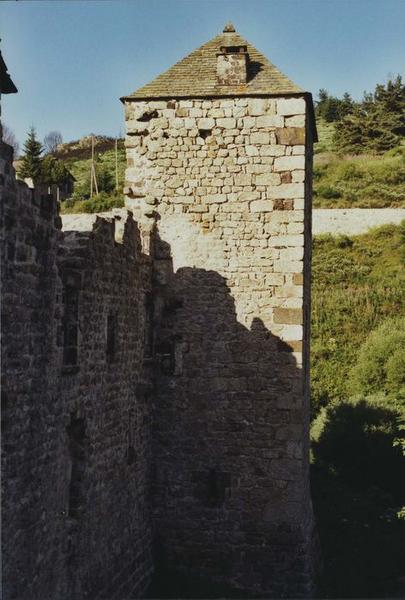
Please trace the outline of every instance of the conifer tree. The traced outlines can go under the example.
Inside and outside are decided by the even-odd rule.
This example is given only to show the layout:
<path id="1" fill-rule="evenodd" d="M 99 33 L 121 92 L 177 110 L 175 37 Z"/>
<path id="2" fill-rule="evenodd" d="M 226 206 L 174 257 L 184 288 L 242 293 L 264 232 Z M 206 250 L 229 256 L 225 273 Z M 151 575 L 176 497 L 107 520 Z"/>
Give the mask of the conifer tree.
<path id="1" fill-rule="evenodd" d="M 34 183 L 40 181 L 42 166 L 41 154 L 43 149 L 41 143 L 37 140 L 35 128 L 33 126 L 29 132 L 26 142 L 24 144 L 24 154 L 22 158 L 22 163 L 19 172 L 20 177 L 25 178 L 32 178 Z"/>
<path id="2" fill-rule="evenodd" d="M 400 76 L 393 80 L 389 80 L 386 86 L 380 83 L 376 87 L 374 93 L 365 93 L 362 102 L 354 107 L 353 111 L 342 119 L 336 124 L 335 142 L 338 149 L 345 152 L 352 152 L 358 154 L 366 151 L 377 153 L 384 152 L 402 143 L 405 137 L 405 87 Z"/>

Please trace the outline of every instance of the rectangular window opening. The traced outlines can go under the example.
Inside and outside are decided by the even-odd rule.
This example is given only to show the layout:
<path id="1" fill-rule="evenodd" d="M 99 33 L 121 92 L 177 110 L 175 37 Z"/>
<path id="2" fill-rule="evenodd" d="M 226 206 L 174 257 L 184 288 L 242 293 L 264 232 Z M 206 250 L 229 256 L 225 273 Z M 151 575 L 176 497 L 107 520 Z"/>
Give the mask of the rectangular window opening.
<path id="1" fill-rule="evenodd" d="M 63 301 L 64 305 L 63 334 L 63 365 L 68 366 L 76 366 L 78 363 L 78 317 L 79 291 L 75 288 L 67 286 L 64 289 Z"/>

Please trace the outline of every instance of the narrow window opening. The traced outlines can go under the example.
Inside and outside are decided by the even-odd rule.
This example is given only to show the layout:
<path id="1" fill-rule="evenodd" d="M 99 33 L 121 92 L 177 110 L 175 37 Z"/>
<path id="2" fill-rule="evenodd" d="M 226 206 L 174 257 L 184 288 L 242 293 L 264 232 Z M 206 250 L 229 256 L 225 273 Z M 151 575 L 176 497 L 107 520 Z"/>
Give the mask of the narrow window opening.
<path id="1" fill-rule="evenodd" d="M 84 501 L 83 487 L 83 483 L 85 468 L 85 453 L 86 431 L 86 425 L 84 419 L 79 417 L 72 413 L 67 430 L 71 467 L 69 491 L 69 498 L 68 515 L 72 518 L 79 518 Z"/>
<path id="2" fill-rule="evenodd" d="M 116 356 L 117 336 L 117 318 L 115 314 L 110 313 L 107 318 L 107 335 L 106 352 L 107 362 L 114 362 Z"/>
<path id="3" fill-rule="evenodd" d="M 159 360 L 161 372 L 165 375 L 170 376 L 175 374 L 175 342 L 172 340 L 168 340 L 163 342 L 162 342 L 157 346 L 156 350 Z"/>
<path id="4" fill-rule="evenodd" d="M 224 504 L 226 497 L 227 491 L 230 487 L 230 475 L 227 473 L 220 472 L 216 469 L 211 469 L 208 474 L 207 489 L 207 502 L 208 506 L 215 507 L 220 507 Z"/>
<path id="5" fill-rule="evenodd" d="M 129 466 L 135 463 L 136 454 L 135 451 L 134 447 L 131 445 L 129 445 L 127 450 L 126 461 Z"/>
<path id="6" fill-rule="evenodd" d="M 77 289 L 66 285 L 64 289 L 63 299 L 64 307 L 63 334 L 63 364 L 67 366 L 76 366 L 78 361 L 78 307 L 79 293 Z"/>
<path id="7" fill-rule="evenodd" d="M 154 310 L 154 303 L 152 295 L 153 294 L 147 293 L 145 297 L 145 331 L 144 335 L 145 349 L 145 357 L 150 359 L 153 355 L 154 349 L 154 334 L 153 330 Z"/>

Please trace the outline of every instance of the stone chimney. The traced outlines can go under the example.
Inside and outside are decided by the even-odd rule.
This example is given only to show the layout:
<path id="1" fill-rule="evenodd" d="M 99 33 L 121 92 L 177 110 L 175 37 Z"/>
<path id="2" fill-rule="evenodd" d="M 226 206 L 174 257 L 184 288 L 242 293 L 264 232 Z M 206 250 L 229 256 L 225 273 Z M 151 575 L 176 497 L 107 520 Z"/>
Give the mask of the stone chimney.
<path id="1" fill-rule="evenodd" d="M 247 52 L 247 46 L 233 43 L 233 36 L 236 28 L 229 22 L 225 27 L 223 31 L 228 39 L 225 45 L 221 46 L 220 51 L 217 55 L 217 80 L 220 85 L 242 85 L 247 83 L 247 71 L 249 56 Z"/>

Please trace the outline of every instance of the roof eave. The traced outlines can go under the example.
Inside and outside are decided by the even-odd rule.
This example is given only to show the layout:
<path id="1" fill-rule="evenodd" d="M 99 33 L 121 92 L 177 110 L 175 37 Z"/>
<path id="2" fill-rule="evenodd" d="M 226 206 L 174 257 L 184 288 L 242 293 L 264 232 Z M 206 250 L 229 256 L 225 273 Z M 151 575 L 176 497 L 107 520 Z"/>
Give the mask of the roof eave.
<path id="1" fill-rule="evenodd" d="M 309 93 L 302 90 L 298 91 L 284 91 L 264 92 L 258 91 L 236 92 L 233 94 L 229 93 L 227 94 L 223 93 L 201 94 L 174 94 L 170 95 L 166 94 L 158 95 L 135 95 L 137 94 L 123 96 L 119 98 L 121 102 L 130 101 L 152 101 L 180 99 L 228 99 L 232 97 L 282 97 L 286 96 L 295 97 L 302 97 Z"/>

